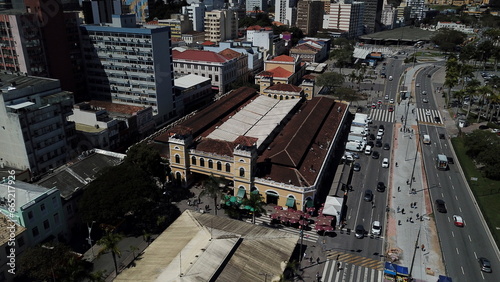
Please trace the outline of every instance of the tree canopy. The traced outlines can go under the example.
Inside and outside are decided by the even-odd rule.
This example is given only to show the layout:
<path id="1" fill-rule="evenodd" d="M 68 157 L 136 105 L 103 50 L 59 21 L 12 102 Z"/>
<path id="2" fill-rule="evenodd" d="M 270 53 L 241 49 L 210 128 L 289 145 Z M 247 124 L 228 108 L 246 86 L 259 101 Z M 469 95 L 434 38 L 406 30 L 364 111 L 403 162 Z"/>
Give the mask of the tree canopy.
<path id="1" fill-rule="evenodd" d="M 248 27 L 256 25 L 258 25 L 262 27 L 272 26 L 272 21 L 266 13 L 258 13 L 254 16 L 247 16 L 241 19 L 239 19 L 238 23 L 239 27 Z"/>
<path id="2" fill-rule="evenodd" d="M 464 143 L 466 147 L 466 154 L 478 163 L 483 165 L 481 170 L 487 178 L 498 180 L 500 180 L 500 158 L 497 157 L 500 153 L 500 140 L 496 134 L 486 130 L 476 130 L 464 137 Z"/>
<path id="3" fill-rule="evenodd" d="M 335 72 L 326 72 L 316 77 L 316 81 L 317 85 L 322 86 L 328 89 L 328 93 L 331 95 L 336 96 L 340 99 L 344 99 L 344 97 L 340 96 L 342 94 L 337 91 L 337 88 L 341 87 L 345 80 L 345 78 L 342 74 Z"/>
<path id="4" fill-rule="evenodd" d="M 124 161 L 128 164 L 131 164 L 138 167 L 153 177 L 158 177 L 162 183 L 165 179 L 165 170 L 162 164 L 162 160 L 160 155 L 158 151 L 150 146 L 143 142 L 135 145 L 130 148 Z"/>
<path id="5" fill-rule="evenodd" d="M 467 36 L 465 33 L 459 31 L 448 29 L 441 29 L 430 39 L 434 44 L 438 45 L 441 50 L 447 52 L 451 52 L 456 50 L 457 46 L 463 44 Z"/>
<path id="6" fill-rule="evenodd" d="M 174 14 L 179 13 L 182 7 L 184 6 L 188 6 L 186 0 L 179 1 L 167 0 L 168 1 L 156 0 L 152 6 L 152 8 L 150 5 L 149 14 L 149 18 L 146 19 L 146 21 L 151 21 L 155 19 L 169 19 L 172 14 Z"/>

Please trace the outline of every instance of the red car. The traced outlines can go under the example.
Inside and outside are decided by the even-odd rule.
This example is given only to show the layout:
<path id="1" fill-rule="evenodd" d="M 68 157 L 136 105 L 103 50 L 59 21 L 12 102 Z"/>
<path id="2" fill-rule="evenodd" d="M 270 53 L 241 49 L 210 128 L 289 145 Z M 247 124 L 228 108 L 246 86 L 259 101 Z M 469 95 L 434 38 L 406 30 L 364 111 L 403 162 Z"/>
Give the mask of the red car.
<path id="1" fill-rule="evenodd" d="M 454 224 L 459 227 L 463 227 L 464 226 L 464 222 L 461 216 L 455 215 L 453 215 Z"/>
<path id="2" fill-rule="evenodd" d="M 371 108 L 373 108 L 373 109 L 377 107 L 378 106 L 374 103 L 372 103 Z"/>
<path id="3" fill-rule="evenodd" d="M 389 112 L 393 112 L 394 111 L 394 107 L 392 106 L 391 105 L 388 109 Z"/>

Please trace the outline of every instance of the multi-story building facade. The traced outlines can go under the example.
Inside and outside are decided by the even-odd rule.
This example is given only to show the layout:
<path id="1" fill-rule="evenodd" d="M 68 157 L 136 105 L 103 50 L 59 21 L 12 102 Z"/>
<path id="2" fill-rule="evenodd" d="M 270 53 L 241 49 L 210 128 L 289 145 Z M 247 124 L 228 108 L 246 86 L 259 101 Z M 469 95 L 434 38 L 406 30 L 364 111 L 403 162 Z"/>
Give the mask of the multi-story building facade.
<path id="1" fill-rule="evenodd" d="M 134 15 L 113 15 L 113 25 L 82 25 L 83 48 L 89 93 L 98 100 L 104 100 L 122 104 L 145 107 L 152 107 L 157 123 L 163 123 L 177 116 L 172 92 L 173 82 L 171 59 L 170 29 L 166 27 L 144 28 L 137 27 Z"/>
<path id="2" fill-rule="evenodd" d="M 309 62 L 322 62 L 328 59 L 330 48 L 331 39 L 313 38 L 304 38 L 295 46 L 290 49 L 290 56 L 294 58 L 298 61 Z"/>
<path id="3" fill-rule="evenodd" d="M 216 43 L 237 38 L 238 32 L 238 21 L 237 12 L 233 10 L 215 10 L 211 11 L 206 11 L 204 20 L 205 40 L 207 40 Z"/>
<path id="4" fill-rule="evenodd" d="M 345 34 L 346 34 L 347 38 L 356 38 L 363 35 L 364 28 L 363 24 L 364 12 L 364 2 L 352 2 L 351 4 L 337 3 L 331 3 L 329 13 L 325 16 L 323 24 L 323 28 L 332 30 L 336 30 L 340 31 Z"/>
<path id="5" fill-rule="evenodd" d="M 381 20 L 382 28 L 385 29 L 392 29 L 396 27 L 397 19 L 397 12 L 396 8 L 395 8 L 390 5 L 384 5 L 384 7 L 382 11 Z"/>
<path id="6" fill-rule="evenodd" d="M 205 33 L 203 32 L 192 31 L 192 32 L 183 33 L 181 36 L 181 40 L 185 42 L 187 44 L 198 44 L 204 42 L 205 37 Z"/>
<path id="7" fill-rule="evenodd" d="M 172 14 L 170 19 L 158 20 L 157 23 L 160 26 L 166 26 L 170 27 L 171 33 L 171 37 L 174 38 L 181 38 L 183 33 L 188 32 L 193 30 L 193 26 L 187 14 Z"/>
<path id="8" fill-rule="evenodd" d="M 276 0 L 275 3 L 275 20 L 286 25 L 290 26 L 294 26 L 297 20 L 297 0 Z"/>
<path id="9" fill-rule="evenodd" d="M 364 0 L 365 5 L 364 10 L 364 18 L 363 16 L 365 29 L 364 32 L 366 34 L 370 34 L 376 32 L 380 30 L 380 24 L 383 2 L 383 0 Z"/>
<path id="10" fill-rule="evenodd" d="M 121 0 L 111 0 L 106 1 L 90 0 L 84 0 L 81 4 L 85 24 L 89 24 L 112 23 L 112 14 L 122 14 L 122 7 Z"/>
<path id="11" fill-rule="evenodd" d="M 217 46 L 204 46 L 203 49 L 207 51 L 217 52 L 217 53 L 222 51 L 226 49 L 230 49 L 240 53 L 246 55 L 248 59 L 248 64 L 247 64 L 249 72 L 253 74 L 257 73 L 263 69 L 263 52 L 259 51 L 259 47 L 253 45 L 249 46 L 247 44 L 238 42 L 222 42 Z"/>
<path id="12" fill-rule="evenodd" d="M 69 238 L 64 212 L 59 191 L 55 188 L 49 189 L 39 186 L 19 181 L 15 181 L 15 183 L 10 185 L 0 184 L 0 198 L 4 204 L 0 204 L 0 212 L 6 215 L 12 214 L 11 218 L 27 229 L 26 234 L 28 246 L 33 246 L 41 242 L 48 240 L 65 241 Z M 8 191 L 15 191 L 16 197 L 16 206 L 14 212 L 9 211 L 7 204 Z"/>
<path id="13" fill-rule="evenodd" d="M 137 22 L 139 22 L 144 23 L 149 16 L 149 5 L 150 1 L 148 0 L 122 0 L 122 11 L 123 13 L 127 13 L 134 14 L 136 18 Z"/>
<path id="14" fill-rule="evenodd" d="M 29 170 L 33 177 L 45 173 L 67 162 L 70 158 L 71 144 L 74 140 L 75 125 L 66 119 L 72 112 L 74 102 L 72 93 L 62 91 L 60 82 L 54 79 L 4 74 L 0 74 L 0 78 L 2 85 L 0 97 L 0 122 L 1 126 L 0 143 L 0 158 L 4 161 L 6 166 L 22 170 Z"/>
<path id="15" fill-rule="evenodd" d="M 11 258 L 15 260 L 21 257 L 22 253 L 28 246 L 28 242 L 26 236 L 26 229 L 15 222 L 12 222 L 11 219 L 2 213 L 0 213 L 0 281 L 14 281 L 16 270 L 16 264 L 11 264 Z M 0 205 L 2 203 L 0 199 Z M 14 270 L 14 273 L 11 271 Z"/>
<path id="16" fill-rule="evenodd" d="M 407 6 L 410 7 L 410 12 L 409 19 L 412 20 L 416 20 L 421 21 L 424 17 L 424 10 L 426 6 L 426 1 L 424 0 L 406 0 Z"/>
<path id="17" fill-rule="evenodd" d="M 193 74 L 211 78 L 212 88 L 221 94 L 226 92 L 229 88 L 230 84 L 238 79 L 243 79 L 248 78 L 248 63 L 246 55 L 229 49 L 226 49 L 218 53 L 209 51 L 191 50 L 186 50 L 182 52 L 175 50 L 172 52 L 173 56 L 173 64 L 176 78 L 189 74 Z"/>
<path id="18" fill-rule="evenodd" d="M 264 71 L 263 71 L 256 75 L 255 80 L 256 84 L 260 85 L 260 92 L 263 93 L 264 89 L 275 84 L 298 84 L 302 77 L 305 73 L 305 67 L 300 60 L 300 59 L 285 55 L 280 55 L 264 62 Z"/>
<path id="19" fill-rule="evenodd" d="M 305 0 L 303 1 L 299 1 L 297 5 L 297 21 L 296 26 L 302 30 L 305 35 L 313 36 L 321 29 L 322 25 L 324 10 L 324 2 L 319 0 Z"/>
<path id="20" fill-rule="evenodd" d="M 247 13 L 255 11 L 267 11 L 267 0 L 247 0 L 246 3 L 246 11 Z"/>
<path id="21" fill-rule="evenodd" d="M 176 103 L 180 109 L 180 114 L 183 115 L 188 114 L 193 111 L 197 110 L 207 105 L 211 102 L 214 97 L 214 91 L 212 90 L 211 79 L 207 77 L 200 76 L 192 74 L 187 75 L 176 79 L 174 81 L 175 84 L 174 89 L 176 99 Z"/>
<path id="22" fill-rule="evenodd" d="M 187 14 L 192 23 L 193 29 L 195 31 L 199 32 L 203 32 L 204 30 L 204 23 L 205 11 L 207 10 L 204 4 L 205 3 L 192 3 L 188 6 L 183 6 L 182 8 L 182 12 L 183 14 Z"/>

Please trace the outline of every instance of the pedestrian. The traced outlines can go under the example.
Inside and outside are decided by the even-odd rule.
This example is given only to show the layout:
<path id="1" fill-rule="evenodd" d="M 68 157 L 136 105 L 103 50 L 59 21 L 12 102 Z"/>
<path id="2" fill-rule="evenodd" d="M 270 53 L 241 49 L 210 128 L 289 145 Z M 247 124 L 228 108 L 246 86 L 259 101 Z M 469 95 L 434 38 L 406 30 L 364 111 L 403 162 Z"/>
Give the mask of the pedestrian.
<path id="1" fill-rule="evenodd" d="M 317 272 L 316 277 L 318 282 L 320 281 L 320 276 L 319 272 Z"/>
<path id="2" fill-rule="evenodd" d="M 413 208 L 413 203 L 410 203 L 410 208 Z"/>
<path id="3" fill-rule="evenodd" d="M 398 163 L 396 161 L 395 166 L 398 167 Z"/>
<path id="4" fill-rule="evenodd" d="M 410 217 L 409 220 L 412 224 L 413 222 L 412 217 Z"/>
<path id="5" fill-rule="evenodd" d="M 398 188 L 398 192 L 402 191 L 401 190 L 399 185 Z"/>
<path id="6" fill-rule="evenodd" d="M 320 264 L 320 258 L 318 256 L 316 260 L 317 264 Z"/>
<path id="7" fill-rule="evenodd" d="M 191 200 L 189 200 L 187 202 L 189 207 L 190 205 L 191 207 Z"/>
<path id="8" fill-rule="evenodd" d="M 401 210 L 402 214 L 405 214 L 405 212 L 404 208 Z"/>
<path id="9" fill-rule="evenodd" d="M 309 257 L 309 261 L 311 265 L 313 262 L 313 258 L 311 257 L 313 256 Z"/>
<path id="10" fill-rule="evenodd" d="M 400 211 L 400 207 L 398 205 L 397 209 L 397 213 L 401 212 Z"/>
<path id="11" fill-rule="evenodd" d="M 401 220 L 398 220 L 398 225 L 401 225 Z"/>
<path id="12" fill-rule="evenodd" d="M 307 252 L 304 252 L 303 259 L 306 259 L 307 255 Z"/>
<path id="13" fill-rule="evenodd" d="M 423 243 L 421 246 L 421 250 L 424 251 L 425 251 L 425 247 Z"/>
<path id="14" fill-rule="evenodd" d="M 419 217 L 419 213 L 416 214 L 416 218 L 418 221 Z"/>
<path id="15" fill-rule="evenodd" d="M 338 253 L 336 260 L 338 261 L 340 256 Z M 338 266 L 340 266 L 340 263 L 338 263 Z"/>
<path id="16" fill-rule="evenodd" d="M 417 208 L 417 202 L 414 202 L 414 208 Z"/>

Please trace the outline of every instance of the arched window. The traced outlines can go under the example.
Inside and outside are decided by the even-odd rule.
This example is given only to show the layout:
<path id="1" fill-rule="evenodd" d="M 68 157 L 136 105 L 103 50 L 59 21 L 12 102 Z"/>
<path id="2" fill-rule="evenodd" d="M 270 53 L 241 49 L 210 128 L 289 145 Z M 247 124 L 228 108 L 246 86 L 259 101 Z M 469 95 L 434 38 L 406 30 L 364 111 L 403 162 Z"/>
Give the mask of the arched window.
<path id="1" fill-rule="evenodd" d="M 280 95 L 280 100 L 283 100 L 283 95 Z"/>
<path id="2" fill-rule="evenodd" d="M 277 99 L 277 95 L 275 93 L 274 98 L 275 99 Z"/>
<path id="3" fill-rule="evenodd" d="M 191 161 L 192 165 L 196 165 L 196 157 L 194 156 L 192 156 Z"/>
<path id="4" fill-rule="evenodd" d="M 205 162 L 203 158 L 200 158 L 200 166 L 203 167 L 205 166 Z"/>
<path id="5" fill-rule="evenodd" d="M 239 176 L 242 177 L 246 176 L 245 175 L 245 169 L 244 168 L 240 168 L 239 172 Z"/>
<path id="6" fill-rule="evenodd" d="M 232 166 L 228 163 L 227 162 L 225 166 L 226 172 L 228 172 L 229 174 L 231 167 Z"/>
<path id="7" fill-rule="evenodd" d="M 180 163 L 180 156 L 179 155 L 175 155 L 175 163 Z"/>
<path id="8" fill-rule="evenodd" d="M 221 171 L 222 169 L 222 164 L 219 160 L 217 163 L 217 170 Z"/>
<path id="9" fill-rule="evenodd" d="M 214 161 L 210 160 L 208 162 L 208 166 L 211 170 L 213 167 L 213 162 Z"/>

